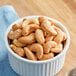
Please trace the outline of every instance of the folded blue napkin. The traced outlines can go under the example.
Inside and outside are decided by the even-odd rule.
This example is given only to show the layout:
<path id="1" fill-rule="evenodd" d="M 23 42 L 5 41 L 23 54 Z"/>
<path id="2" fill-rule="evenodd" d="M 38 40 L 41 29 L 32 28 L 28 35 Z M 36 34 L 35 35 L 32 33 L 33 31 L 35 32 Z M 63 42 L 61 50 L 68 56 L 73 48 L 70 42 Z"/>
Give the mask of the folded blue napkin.
<path id="1" fill-rule="evenodd" d="M 19 18 L 13 7 L 9 5 L 1 7 L 0 8 L 0 76 L 18 76 L 11 68 L 9 64 L 7 52 L 7 48 L 6 48 L 4 40 L 5 34 L 6 31 L 9 25 L 13 22 Z"/>

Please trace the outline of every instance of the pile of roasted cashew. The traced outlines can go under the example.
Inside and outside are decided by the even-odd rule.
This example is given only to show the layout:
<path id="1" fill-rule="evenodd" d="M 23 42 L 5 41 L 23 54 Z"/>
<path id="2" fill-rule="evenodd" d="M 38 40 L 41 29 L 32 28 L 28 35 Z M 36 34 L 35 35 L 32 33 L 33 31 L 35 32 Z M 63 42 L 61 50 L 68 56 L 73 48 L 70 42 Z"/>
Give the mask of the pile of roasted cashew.
<path id="1" fill-rule="evenodd" d="M 47 17 L 39 17 L 38 19 L 32 18 L 28 19 L 24 19 L 21 23 L 15 24 L 12 26 L 12 28 L 8 34 L 8 39 L 10 42 L 9 44 L 11 49 L 17 54 L 22 57 L 27 59 L 36 61 L 43 60 L 51 59 L 52 58 L 56 55 L 62 52 L 64 44 L 62 44 L 66 41 L 67 37 L 66 39 L 66 34 L 58 27 L 57 27 L 55 22 L 46 18 Z"/>

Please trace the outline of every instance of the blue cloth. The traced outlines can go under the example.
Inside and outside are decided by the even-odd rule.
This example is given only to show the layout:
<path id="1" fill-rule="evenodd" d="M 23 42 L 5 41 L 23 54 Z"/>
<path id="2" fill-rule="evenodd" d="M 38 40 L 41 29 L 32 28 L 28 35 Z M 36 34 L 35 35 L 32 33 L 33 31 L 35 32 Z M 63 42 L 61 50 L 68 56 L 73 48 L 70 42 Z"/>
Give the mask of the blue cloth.
<path id="1" fill-rule="evenodd" d="M 7 48 L 6 48 L 4 40 L 5 34 L 7 28 L 11 23 L 19 18 L 13 7 L 9 5 L 1 7 L 0 8 L 0 76 L 18 76 L 11 68 L 9 64 L 7 52 Z"/>

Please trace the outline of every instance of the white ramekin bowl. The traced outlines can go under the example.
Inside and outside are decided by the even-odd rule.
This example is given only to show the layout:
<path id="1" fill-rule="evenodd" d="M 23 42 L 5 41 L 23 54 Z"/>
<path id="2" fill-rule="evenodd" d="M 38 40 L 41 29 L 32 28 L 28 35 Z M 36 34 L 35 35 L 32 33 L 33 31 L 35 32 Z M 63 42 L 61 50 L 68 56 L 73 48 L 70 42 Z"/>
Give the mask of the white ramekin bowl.
<path id="1" fill-rule="evenodd" d="M 8 36 L 7 38 L 8 33 L 10 30 L 13 24 L 21 22 L 24 18 L 37 18 L 40 16 L 29 16 L 22 18 L 16 21 L 9 26 L 6 33 L 5 38 L 5 42 L 8 49 L 8 52 L 9 62 L 13 70 L 21 76 L 53 76 L 57 74 L 62 68 L 64 64 L 66 52 L 69 47 L 70 41 L 70 37 L 68 31 L 63 24 L 56 20 L 48 17 L 47 18 L 56 22 L 57 26 L 61 28 L 66 34 L 67 36 L 67 40 L 65 46 L 65 47 L 61 53 L 53 58 L 48 60 L 42 61 L 33 61 L 25 59 L 19 56 L 12 51 L 9 46 L 8 41 Z"/>

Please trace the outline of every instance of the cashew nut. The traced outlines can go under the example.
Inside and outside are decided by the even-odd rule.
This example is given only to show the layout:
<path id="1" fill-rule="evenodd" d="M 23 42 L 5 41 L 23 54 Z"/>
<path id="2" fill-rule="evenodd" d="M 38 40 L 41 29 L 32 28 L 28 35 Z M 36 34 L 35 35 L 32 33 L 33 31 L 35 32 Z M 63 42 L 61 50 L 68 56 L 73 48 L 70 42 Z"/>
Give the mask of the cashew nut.
<path id="1" fill-rule="evenodd" d="M 18 29 L 22 28 L 23 27 L 19 24 L 14 24 L 12 27 L 13 31 L 17 30 Z"/>
<path id="2" fill-rule="evenodd" d="M 20 37 L 21 35 L 21 29 L 18 29 L 14 31 L 11 30 L 8 34 L 8 38 L 11 39 L 16 39 Z"/>
<path id="3" fill-rule="evenodd" d="M 43 54 L 43 49 L 42 45 L 39 44 L 39 43 L 35 43 L 31 45 L 30 48 L 31 51 L 36 52 L 37 57 L 38 59 L 42 58 Z"/>
<path id="4" fill-rule="evenodd" d="M 39 21 L 37 19 L 31 18 L 33 19 L 28 19 L 23 21 L 22 26 L 22 27 L 26 27 L 24 26 L 31 24 L 35 24 L 39 25 Z"/>
<path id="5" fill-rule="evenodd" d="M 56 43 L 61 43 L 63 40 L 63 35 L 62 31 L 57 31 L 58 34 L 57 35 L 54 39 L 54 41 L 58 42 Z"/>
<path id="6" fill-rule="evenodd" d="M 56 35 L 57 33 L 53 28 L 48 20 L 44 20 L 41 25 L 41 28 L 46 32 L 52 35 Z"/>
<path id="7" fill-rule="evenodd" d="M 53 48 L 50 49 L 50 51 L 56 53 L 60 53 L 62 51 L 63 47 L 64 46 L 60 43 L 61 44 L 57 44 L 57 46 Z"/>
<path id="8" fill-rule="evenodd" d="M 43 54 L 42 58 L 39 60 L 46 60 L 50 59 L 54 57 L 54 53 L 50 53 L 46 54 Z"/>
<path id="9" fill-rule="evenodd" d="M 23 48 L 17 47 L 15 45 L 11 44 L 10 47 L 15 53 L 22 57 L 24 57 L 25 54 Z"/>
<path id="10" fill-rule="evenodd" d="M 22 30 L 22 35 L 25 36 L 29 34 L 30 32 L 30 30 L 29 26 L 25 26 L 27 27 L 23 27 Z"/>
<path id="11" fill-rule="evenodd" d="M 36 39 L 38 43 L 43 44 L 44 44 L 45 40 L 44 38 L 43 31 L 39 29 L 38 28 L 35 32 Z"/>
<path id="12" fill-rule="evenodd" d="M 42 16 L 43 17 L 39 17 L 38 19 L 40 24 L 41 23 L 45 20 L 51 21 L 50 22 L 51 25 L 57 24 L 55 22 L 47 18 Z"/>
<path id="13" fill-rule="evenodd" d="M 44 53 L 49 53 L 51 48 L 58 46 L 56 45 L 58 44 L 54 41 L 49 41 L 45 43 L 43 47 L 44 47 Z"/>
<path id="14" fill-rule="evenodd" d="M 31 33 L 40 27 L 38 26 L 40 25 L 35 24 L 31 24 L 29 25 L 28 25 L 24 27 L 23 27 L 22 31 L 22 35 L 26 36 L 27 35 Z"/>
<path id="15" fill-rule="evenodd" d="M 14 39 L 13 42 L 13 44 L 19 47 L 23 47 L 27 45 L 20 42 L 16 39 Z"/>
<path id="16" fill-rule="evenodd" d="M 57 34 L 55 38 L 54 37 L 54 41 L 58 42 L 56 43 L 61 43 L 63 40 L 63 33 L 61 29 L 55 26 L 52 27 L 57 31 Z"/>
<path id="17" fill-rule="evenodd" d="M 31 51 L 31 50 L 26 47 L 24 49 L 26 56 L 28 59 L 36 61 L 37 59 L 37 58 Z"/>
<path id="18" fill-rule="evenodd" d="M 36 41 L 35 37 L 35 33 L 31 33 L 30 35 L 24 37 L 20 37 L 18 40 L 22 43 L 27 44 L 31 44 L 35 42 Z"/>

